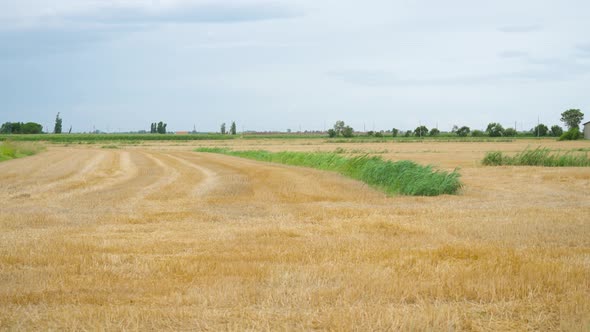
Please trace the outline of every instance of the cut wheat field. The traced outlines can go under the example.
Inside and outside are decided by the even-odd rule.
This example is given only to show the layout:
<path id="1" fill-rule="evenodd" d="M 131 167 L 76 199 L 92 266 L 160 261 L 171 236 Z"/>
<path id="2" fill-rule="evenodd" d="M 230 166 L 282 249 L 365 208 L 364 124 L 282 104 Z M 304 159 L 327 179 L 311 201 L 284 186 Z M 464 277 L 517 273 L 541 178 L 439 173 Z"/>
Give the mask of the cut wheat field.
<path id="1" fill-rule="evenodd" d="M 105 149 L 99 145 L 77 146 L 49 145 L 44 153 L 0 163 L 0 330 L 337 330 L 445 330 L 490 331 L 503 330 L 590 331 L 590 167 L 572 167 L 482 166 L 480 162 L 488 150 L 510 154 L 538 146 L 554 149 L 590 148 L 590 142 L 520 141 L 510 142 L 336 143 L 320 140 L 235 140 L 229 141 L 155 142 Z M 220 147 L 238 150 L 261 149 L 272 151 L 337 151 L 345 155 L 374 154 L 388 160 L 411 160 L 449 171 L 458 167 L 464 187 L 459 194 L 432 197 L 388 196 L 362 183 L 331 172 L 254 161 L 223 155 L 192 152 L 196 147 Z"/>

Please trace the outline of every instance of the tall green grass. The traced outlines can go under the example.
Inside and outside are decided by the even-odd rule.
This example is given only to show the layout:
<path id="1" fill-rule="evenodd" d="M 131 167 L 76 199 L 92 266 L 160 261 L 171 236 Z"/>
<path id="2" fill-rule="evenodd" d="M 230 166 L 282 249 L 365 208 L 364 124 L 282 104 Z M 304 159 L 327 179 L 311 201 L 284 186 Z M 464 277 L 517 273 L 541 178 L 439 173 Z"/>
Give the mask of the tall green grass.
<path id="1" fill-rule="evenodd" d="M 389 194 L 396 194 L 420 196 L 435 196 L 443 194 L 456 194 L 462 185 L 459 179 L 460 175 L 457 171 L 449 172 L 438 170 L 433 170 L 431 166 L 423 166 L 410 161 L 400 161 L 396 162 L 386 161 L 379 157 L 362 156 L 350 158 L 334 153 L 281 152 L 275 153 L 260 150 L 250 151 L 234 151 L 218 148 L 199 148 L 194 151 L 200 152 L 217 153 L 262 161 L 292 165 L 310 167 L 323 170 L 334 171 L 344 175 L 364 182 Z"/>
<path id="2" fill-rule="evenodd" d="M 544 148 L 537 148 L 533 150 L 527 149 L 513 156 L 506 155 L 501 152 L 488 152 L 482 161 L 482 165 L 493 166 L 507 165 L 522 166 L 534 166 L 557 167 L 585 167 L 590 166 L 590 159 L 587 152 L 583 154 L 574 150 L 563 152 L 552 153 L 550 149 Z"/>
<path id="3" fill-rule="evenodd" d="M 33 143 L 20 143 L 9 141 L 0 142 L 0 161 L 3 161 L 23 157 L 33 155 L 43 150 L 44 149 L 41 145 Z"/>

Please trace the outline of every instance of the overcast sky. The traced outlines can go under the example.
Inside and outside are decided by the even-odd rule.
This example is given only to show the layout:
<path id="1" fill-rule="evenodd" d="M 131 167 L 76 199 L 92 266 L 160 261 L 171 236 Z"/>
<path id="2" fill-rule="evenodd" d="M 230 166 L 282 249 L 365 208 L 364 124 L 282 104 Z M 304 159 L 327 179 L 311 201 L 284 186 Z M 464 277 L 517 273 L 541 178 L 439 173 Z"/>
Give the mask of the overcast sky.
<path id="1" fill-rule="evenodd" d="M 370 0 L 364 1 L 314 0 L 272 1 L 92 0 L 0 0 L 0 121 L 35 121 L 52 130 L 56 112 L 61 112 L 65 131 L 72 125 L 74 133 L 95 129 L 114 131 L 149 130 L 150 123 L 162 120 L 173 130 L 217 131 L 221 123 L 236 120 L 239 130 L 321 130 L 342 119 L 356 129 L 414 129 L 419 123 L 449 131 L 453 124 L 483 129 L 491 121 L 529 130 L 538 120 L 549 125 L 559 124 L 560 113 L 570 108 L 580 108 L 590 119 L 590 0 L 498 0 L 494 1 Z"/>

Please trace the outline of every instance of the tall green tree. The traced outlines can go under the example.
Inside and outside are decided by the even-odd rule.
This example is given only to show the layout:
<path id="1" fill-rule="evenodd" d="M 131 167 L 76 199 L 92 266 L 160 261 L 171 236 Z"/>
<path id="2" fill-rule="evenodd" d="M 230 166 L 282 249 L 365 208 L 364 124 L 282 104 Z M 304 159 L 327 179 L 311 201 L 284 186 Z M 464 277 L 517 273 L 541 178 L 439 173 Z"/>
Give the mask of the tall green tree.
<path id="1" fill-rule="evenodd" d="M 551 135 L 555 137 L 559 137 L 563 134 L 563 130 L 560 126 L 556 125 L 555 125 L 551 127 Z"/>
<path id="2" fill-rule="evenodd" d="M 232 135 L 236 135 L 237 132 L 235 120 L 234 122 L 233 120 L 230 128 L 230 134 Z"/>
<path id="3" fill-rule="evenodd" d="M 455 133 L 460 137 L 467 137 L 470 132 L 470 128 L 466 126 L 463 126 L 455 130 Z"/>
<path id="4" fill-rule="evenodd" d="M 342 130 L 342 136 L 348 138 L 353 137 L 354 130 L 353 129 L 353 128 L 349 126 L 345 126 Z"/>
<path id="5" fill-rule="evenodd" d="M 12 123 L 10 122 L 5 122 L 0 128 L 0 134 L 12 134 Z"/>
<path id="6" fill-rule="evenodd" d="M 32 122 L 28 122 L 23 125 L 21 131 L 22 134 L 38 134 L 42 133 L 42 125 Z"/>
<path id="7" fill-rule="evenodd" d="M 56 116 L 54 129 L 54 133 L 57 134 L 61 134 L 62 132 L 62 120 L 60 117 L 60 113 L 58 112 Z"/>
<path id="8" fill-rule="evenodd" d="M 166 128 L 167 124 L 160 121 L 157 125 L 157 133 L 162 134 L 166 134 Z"/>
<path id="9" fill-rule="evenodd" d="M 226 124 L 224 123 L 222 123 L 220 129 L 221 134 L 224 135 L 226 134 Z"/>
<path id="10" fill-rule="evenodd" d="M 561 120 L 568 128 L 569 129 L 578 128 L 579 130 L 579 125 L 584 117 L 584 114 L 578 109 L 570 109 L 560 114 L 562 115 L 561 116 Z"/>
<path id="11" fill-rule="evenodd" d="M 344 129 L 346 125 L 345 125 L 344 121 L 339 120 L 334 124 L 334 128 L 333 128 L 336 133 L 336 136 L 338 136 L 342 134 Z"/>
<path id="12" fill-rule="evenodd" d="M 535 136 L 541 137 L 542 136 L 546 136 L 549 130 L 547 126 L 543 124 L 539 124 L 532 129 L 531 130 L 532 134 Z"/>
<path id="13" fill-rule="evenodd" d="M 489 123 L 486 129 L 486 133 L 491 137 L 499 137 L 504 135 L 504 129 L 502 125 L 498 123 Z"/>
<path id="14" fill-rule="evenodd" d="M 418 137 L 423 137 L 427 136 L 429 131 L 427 127 L 423 125 L 418 127 L 414 130 L 414 135 Z"/>

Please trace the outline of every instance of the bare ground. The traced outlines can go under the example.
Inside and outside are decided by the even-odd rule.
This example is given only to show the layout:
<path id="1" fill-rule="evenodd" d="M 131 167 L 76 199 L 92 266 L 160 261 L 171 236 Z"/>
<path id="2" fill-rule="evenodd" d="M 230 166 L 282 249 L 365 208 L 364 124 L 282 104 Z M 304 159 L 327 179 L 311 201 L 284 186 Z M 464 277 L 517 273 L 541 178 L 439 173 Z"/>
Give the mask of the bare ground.
<path id="1" fill-rule="evenodd" d="M 465 187 L 460 195 L 432 197 L 387 197 L 361 183 L 331 173 L 187 151 L 191 145 L 166 146 L 162 145 L 113 149 L 54 147 L 36 156 L 0 163 L 0 329 L 109 329 L 272 330 L 295 329 L 345 330 L 589 330 L 590 322 L 590 168 L 480 167 L 477 162 L 487 150 L 514 152 L 538 143 L 413 143 L 335 144 L 273 140 L 259 142 L 245 141 L 197 143 L 247 149 L 329 151 L 339 146 L 350 153 L 371 152 L 389 159 L 410 159 L 447 168 L 461 167 Z M 565 143 L 547 142 L 548 147 L 559 148 Z"/>

